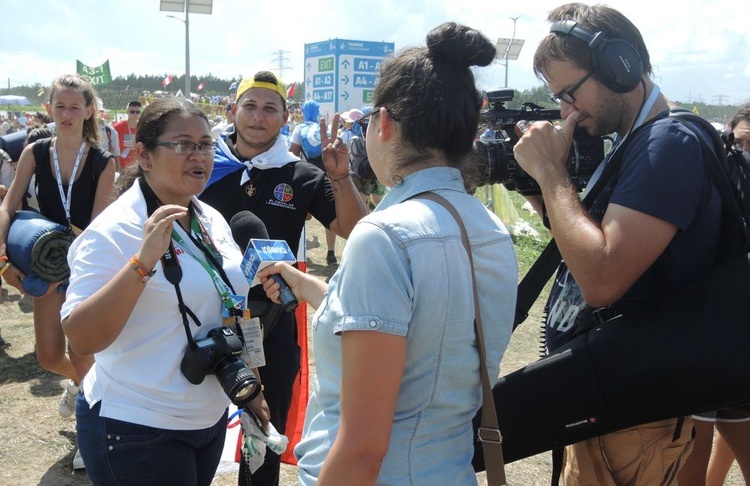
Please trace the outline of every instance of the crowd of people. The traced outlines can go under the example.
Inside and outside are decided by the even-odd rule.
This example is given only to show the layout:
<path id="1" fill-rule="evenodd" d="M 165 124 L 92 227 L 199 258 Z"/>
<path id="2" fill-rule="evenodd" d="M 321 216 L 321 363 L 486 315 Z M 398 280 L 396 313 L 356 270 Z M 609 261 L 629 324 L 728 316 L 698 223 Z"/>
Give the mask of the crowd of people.
<path id="1" fill-rule="evenodd" d="M 427 33 L 425 46 L 404 49 L 383 61 L 372 104 L 323 119 L 316 101 L 291 108 L 284 83 L 268 70 L 243 77 L 233 98 L 222 100 L 224 115 L 209 115 L 191 100 L 173 97 L 129 101 L 125 118 L 113 124 L 89 80 L 77 75 L 62 75 L 52 82 L 45 113 L 29 117 L 27 143 L 17 164 L 0 148 L 0 276 L 23 293 L 25 273 L 8 258 L 8 235 L 17 210 L 29 208 L 76 234 L 67 256 L 71 276 L 34 299 L 34 328 L 39 365 L 67 379 L 58 412 L 76 419 L 78 450 L 73 466 L 84 469 L 94 484 L 210 484 L 220 461 L 231 403 L 263 430 L 284 434 L 300 365 L 296 316 L 279 304 L 282 285 L 316 310 L 312 325 L 316 373 L 301 440 L 294 449 L 301 484 L 475 484 L 473 420 L 483 402 L 482 373 L 495 379 L 514 326 L 518 271 L 512 240 L 502 221 L 466 190 L 483 101 L 471 69 L 489 65 L 496 56 L 493 42 L 475 29 L 448 21 Z M 719 248 L 722 196 L 706 174 L 701 143 L 712 134 L 691 131 L 664 113 L 676 107 L 653 81 L 649 52 L 636 25 L 610 6 L 568 3 L 549 12 L 550 31 L 534 52 L 534 72 L 549 88 L 564 121 L 519 125 L 514 159 L 538 184 L 542 194 L 527 197 L 555 238 L 562 260 L 547 305 L 543 345 L 552 355 L 592 328 L 601 315 L 622 315 L 653 304 L 708 274 Z M 560 466 L 564 484 L 721 484 L 733 459 L 750 481 L 750 409 L 741 406 L 630 427 L 567 445 Z M 313 217 L 327 229 L 328 265 L 339 265 L 327 284 L 287 263 L 275 263 L 258 271 L 260 284 L 250 286 L 241 262 L 249 238 L 283 240 L 296 256 L 306 221 Z M 586 189 L 594 195 L 583 203 L 565 165 L 576 127 L 598 137 L 613 136 L 614 144 Z M 269 448 L 260 467 L 241 456 L 238 485 L 279 485 L 280 456 Z M 740 149 L 750 153 L 750 104 L 734 116 L 725 135 Z M 354 172 L 351 154 L 366 141 L 366 156 L 378 183 L 367 184 Z M 334 252 L 335 237 L 347 239 L 339 262 Z M 242 226 L 251 212 L 263 228 Z M 261 348 L 263 360 L 248 359 Z M 616 174 L 605 169 L 616 158 Z"/>

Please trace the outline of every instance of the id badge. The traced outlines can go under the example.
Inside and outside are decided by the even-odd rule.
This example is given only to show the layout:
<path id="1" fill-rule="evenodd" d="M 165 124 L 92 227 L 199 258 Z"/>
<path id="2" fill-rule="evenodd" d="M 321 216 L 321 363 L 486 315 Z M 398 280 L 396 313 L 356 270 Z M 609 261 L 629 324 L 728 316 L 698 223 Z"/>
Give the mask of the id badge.
<path id="1" fill-rule="evenodd" d="M 245 317 L 241 318 L 240 322 L 245 342 L 242 357 L 249 366 L 254 367 L 261 367 L 266 364 L 263 346 L 263 340 L 260 322 L 260 318 L 250 318 L 248 311 Z"/>
<path id="2" fill-rule="evenodd" d="M 241 295 L 234 295 L 233 293 L 232 298 L 237 304 L 233 309 L 227 309 L 226 306 L 222 305 L 222 321 L 225 326 L 232 326 L 237 318 L 243 317 L 249 314 L 246 305 L 246 297 Z"/>

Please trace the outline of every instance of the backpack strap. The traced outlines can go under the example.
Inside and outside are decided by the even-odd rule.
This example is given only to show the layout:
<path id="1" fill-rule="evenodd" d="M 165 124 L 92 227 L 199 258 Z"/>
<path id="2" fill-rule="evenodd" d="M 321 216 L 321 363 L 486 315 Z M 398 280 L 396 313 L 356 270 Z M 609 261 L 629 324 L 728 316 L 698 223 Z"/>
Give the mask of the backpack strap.
<path id="1" fill-rule="evenodd" d="M 42 165 L 45 161 L 49 162 L 49 152 L 51 144 L 51 138 L 44 138 L 36 141 L 33 146 L 33 152 L 35 160 L 35 169 L 36 181 L 37 187 L 41 176 Z"/>
<path id="2" fill-rule="evenodd" d="M 671 111 L 669 116 L 679 121 L 696 135 L 700 143 L 705 167 L 710 179 L 722 198 L 722 205 L 733 222 L 743 229 L 743 250 L 746 254 L 750 249 L 750 236 L 747 232 L 748 224 L 747 218 L 742 209 L 742 197 L 737 189 L 733 186 L 728 172 L 730 168 L 724 144 L 715 128 L 704 119 L 691 112 L 682 109 Z M 710 147 L 704 136 L 709 135 L 712 143 Z M 702 127 L 700 131 L 695 125 Z"/>

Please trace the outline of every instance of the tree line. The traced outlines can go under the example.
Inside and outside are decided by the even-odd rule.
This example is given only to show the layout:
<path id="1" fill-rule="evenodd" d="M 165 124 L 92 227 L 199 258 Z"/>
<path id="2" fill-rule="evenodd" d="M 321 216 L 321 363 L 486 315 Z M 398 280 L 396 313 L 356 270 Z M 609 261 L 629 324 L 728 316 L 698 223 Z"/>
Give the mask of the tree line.
<path id="1" fill-rule="evenodd" d="M 184 75 L 178 76 L 174 75 L 172 81 L 166 88 L 162 86 L 162 81 L 167 77 L 166 73 L 162 75 L 137 75 L 133 73 L 126 76 L 114 77 L 111 84 L 95 87 L 106 108 L 122 110 L 131 99 L 136 99 L 145 91 L 165 91 L 174 93 L 184 88 Z M 209 75 L 191 76 L 192 91 L 208 97 L 229 95 L 232 83 L 241 81 L 241 75 L 227 79 Z M 699 115 L 712 122 L 727 123 L 739 109 L 739 105 L 713 105 L 700 102 L 689 103 L 676 101 L 677 106 L 693 111 L 697 111 Z M 505 107 L 511 109 L 519 109 L 524 103 L 530 102 L 545 108 L 558 108 L 550 99 L 551 92 L 545 84 L 528 89 L 522 90 L 514 90 L 513 100 L 505 103 Z M 0 95 L 11 94 L 26 96 L 35 105 L 43 105 L 48 99 L 47 87 L 40 84 L 30 86 L 19 86 L 8 89 L 0 89 Z M 304 95 L 303 82 L 297 82 L 297 88 L 291 100 L 302 103 Z M 203 82 L 204 88 L 196 92 L 196 88 Z M 43 88 L 45 94 L 40 94 Z"/>

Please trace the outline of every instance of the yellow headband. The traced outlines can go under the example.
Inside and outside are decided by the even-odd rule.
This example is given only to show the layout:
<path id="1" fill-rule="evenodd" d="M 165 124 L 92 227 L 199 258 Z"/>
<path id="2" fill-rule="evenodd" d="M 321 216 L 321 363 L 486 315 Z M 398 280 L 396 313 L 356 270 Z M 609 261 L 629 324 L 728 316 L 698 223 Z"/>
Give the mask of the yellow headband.
<path id="1" fill-rule="evenodd" d="M 257 81 L 252 77 L 246 77 L 241 82 L 238 87 L 235 100 L 239 101 L 242 95 L 248 90 L 252 88 L 263 88 L 271 90 L 279 94 L 284 102 L 286 102 L 286 89 L 284 83 L 278 79 L 277 84 L 264 81 Z"/>

